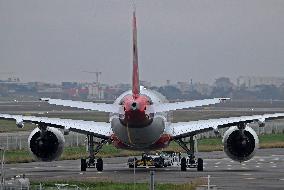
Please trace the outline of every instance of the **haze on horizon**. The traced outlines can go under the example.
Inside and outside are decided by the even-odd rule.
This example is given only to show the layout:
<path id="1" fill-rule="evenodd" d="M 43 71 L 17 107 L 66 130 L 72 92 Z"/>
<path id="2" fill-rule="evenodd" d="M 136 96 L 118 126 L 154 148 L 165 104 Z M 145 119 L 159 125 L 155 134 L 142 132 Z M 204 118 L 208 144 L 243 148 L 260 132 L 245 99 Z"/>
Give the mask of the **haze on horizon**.
<path id="1" fill-rule="evenodd" d="M 140 79 L 150 81 L 154 84 L 165 84 L 167 78 L 173 82 L 190 80 L 211 83 L 218 77 L 226 76 L 234 79 L 241 75 L 264 76 L 284 76 L 284 1 L 280 0 L 231 0 L 205 0 L 201 1 L 193 0 L 181 0 L 177 1 L 167 0 L 142 1 L 136 1 L 138 25 L 138 39 Z M 132 1 L 104 0 L 86 0 L 82 1 L 72 0 L 51 0 L 47 1 L 27 0 L 23 1 L 11 0 L 0 0 L 0 72 L 13 72 L 24 81 L 40 81 L 57 83 L 63 81 L 95 81 L 94 75 L 83 73 L 84 70 L 103 72 L 101 79 L 103 83 L 130 83 L 132 63 L 131 25 Z"/>

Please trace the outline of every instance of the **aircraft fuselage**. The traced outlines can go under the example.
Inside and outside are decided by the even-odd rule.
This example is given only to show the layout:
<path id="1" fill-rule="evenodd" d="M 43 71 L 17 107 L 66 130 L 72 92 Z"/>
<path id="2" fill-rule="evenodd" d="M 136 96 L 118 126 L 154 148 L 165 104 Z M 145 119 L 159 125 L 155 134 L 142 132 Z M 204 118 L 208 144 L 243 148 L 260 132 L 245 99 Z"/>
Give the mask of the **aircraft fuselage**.
<path id="1" fill-rule="evenodd" d="M 169 121 L 168 114 L 166 113 L 148 113 L 147 106 L 154 104 L 158 104 L 168 102 L 164 96 L 157 92 L 143 88 L 141 88 L 140 94 L 138 98 L 133 97 L 131 90 L 124 93 L 116 99 L 115 104 L 121 105 L 122 109 L 121 113 L 117 114 L 110 114 L 110 121 L 113 132 L 112 140 L 114 145 L 118 148 L 127 149 L 132 149 L 145 151 L 159 149 L 164 148 L 168 146 L 171 139 L 169 135 L 165 133 L 165 128 Z"/>

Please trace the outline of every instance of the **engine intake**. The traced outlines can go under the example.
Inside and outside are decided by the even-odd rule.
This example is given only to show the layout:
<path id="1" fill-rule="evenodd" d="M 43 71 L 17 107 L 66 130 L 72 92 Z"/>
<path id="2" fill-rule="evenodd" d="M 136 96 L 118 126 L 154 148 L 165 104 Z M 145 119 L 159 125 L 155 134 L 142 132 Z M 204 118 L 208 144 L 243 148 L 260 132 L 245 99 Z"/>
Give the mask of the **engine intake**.
<path id="1" fill-rule="evenodd" d="M 58 129 L 50 127 L 47 127 L 45 131 L 41 132 L 39 128 L 34 129 L 30 134 L 28 144 L 29 142 L 29 149 L 30 151 L 37 160 L 42 161 L 52 161 L 58 159 L 62 153 L 64 148 L 64 144 L 65 140 L 63 135 Z"/>
<path id="2" fill-rule="evenodd" d="M 224 150 L 227 155 L 227 156 L 233 160 L 241 162 L 249 160 L 253 157 L 255 153 L 259 146 L 259 140 L 257 135 L 254 130 L 250 127 L 246 126 L 244 130 L 243 131 L 239 130 L 237 126 L 233 126 L 228 129 L 225 133 L 223 138 Z"/>

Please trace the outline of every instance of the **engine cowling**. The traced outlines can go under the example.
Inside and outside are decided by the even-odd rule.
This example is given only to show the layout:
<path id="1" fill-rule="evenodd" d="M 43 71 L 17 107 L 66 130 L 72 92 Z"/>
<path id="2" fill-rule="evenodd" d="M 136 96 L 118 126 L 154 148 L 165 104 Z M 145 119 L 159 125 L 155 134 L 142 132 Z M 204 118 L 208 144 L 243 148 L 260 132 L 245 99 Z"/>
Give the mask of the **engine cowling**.
<path id="1" fill-rule="evenodd" d="M 29 150 L 35 158 L 36 159 L 40 161 L 52 161 L 58 159 L 62 153 L 64 149 L 64 146 L 65 140 L 63 135 L 58 129 L 50 127 L 46 127 L 46 131 L 44 131 L 42 135 L 41 132 L 39 128 L 34 129 L 31 133 L 28 139 L 28 144 Z"/>
<path id="2" fill-rule="evenodd" d="M 236 125 L 228 129 L 225 133 L 223 138 L 224 150 L 228 157 L 232 159 L 233 160 L 241 162 L 249 160 L 253 157 L 255 153 L 259 146 L 259 140 L 257 135 L 255 131 L 250 127 L 246 126 L 243 132 L 243 135 Z"/>
<path id="3" fill-rule="evenodd" d="M 16 126 L 19 128 L 23 128 L 24 127 L 24 123 L 23 120 L 16 120 Z"/>

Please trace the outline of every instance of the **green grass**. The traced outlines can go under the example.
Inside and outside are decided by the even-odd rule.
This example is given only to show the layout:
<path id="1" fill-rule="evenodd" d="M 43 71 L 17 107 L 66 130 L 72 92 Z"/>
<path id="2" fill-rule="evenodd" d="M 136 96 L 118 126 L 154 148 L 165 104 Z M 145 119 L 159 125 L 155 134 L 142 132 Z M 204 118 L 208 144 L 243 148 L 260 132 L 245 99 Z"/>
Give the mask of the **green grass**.
<path id="1" fill-rule="evenodd" d="M 30 162 L 34 161 L 34 160 L 31 154 L 26 150 L 8 150 L 10 151 L 6 151 L 5 157 L 6 163 L 23 163 Z M 112 145 L 105 145 L 98 154 L 99 157 L 103 157 L 103 158 L 107 157 L 128 156 L 140 155 L 143 153 L 136 151 L 131 151 L 119 149 L 116 148 Z M 61 157 L 60 156 L 60 160 L 75 160 L 81 158 L 87 157 L 86 147 L 66 147 Z"/>
<path id="2" fill-rule="evenodd" d="M 284 148 L 284 134 L 271 134 L 269 135 L 262 135 L 258 138 L 260 138 L 260 148 Z M 99 153 L 98 156 L 103 157 L 131 156 L 141 155 L 142 152 L 124 150 L 115 148 L 113 145 L 105 145 Z M 198 149 L 200 152 L 221 151 L 223 150 L 223 146 L 221 142 L 221 138 L 211 138 L 207 139 L 202 139 L 198 141 Z M 30 162 L 34 160 L 27 150 L 12 150 L 6 152 L 6 161 L 7 163 Z M 86 147 L 65 147 L 64 152 L 60 158 L 60 160 L 73 160 L 78 159 L 83 157 L 87 157 Z M 172 142 L 169 147 L 164 150 L 171 150 L 179 152 L 184 152 L 182 148 L 176 143 Z"/>
<path id="3" fill-rule="evenodd" d="M 105 182 L 97 182 L 83 181 L 85 182 L 79 181 L 49 181 L 47 182 L 42 184 L 44 188 L 55 187 L 54 183 L 55 184 L 63 184 L 76 185 L 81 188 L 85 189 L 89 188 L 89 190 L 132 190 L 134 189 L 134 184 L 132 183 L 125 183 Z M 195 190 L 197 185 L 202 184 L 199 181 L 191 184 L 187 183 L 188 184 L 155 184 L 155 189 L 158 190 Z M 135 190 L 142 190 L 149 189 L 149 184 L 145 183 L 136 183 L 135 186 Z M 32 188 L 30 189 L 35 189 L 39 186 L 39 182 L 32 182 Z M 71 188 L 74 189 L 74 188 L 75 187 Z"/>
<path id="4" fill-rule="evenodd" d="M 29 162 L 33 161 L 31 154 L 26 150 L 13 150 L 9 151 L 6 151 L 5 156 L 5 162 L 8 163 L 22 163 Z"/>
<path id="5" fill-rule="evenodd" d="M 283 142 L 284 144 L 284 134 L 272 134 L 268 135 L 263 135 L 259 136 L 261 144 L 262 143 L 266 143 L 279 142 Z"/>
<path id="6" fill-rule="evenodd" d="M 269 135 L 263 135 L 259 137 L 260 139 L 260 148 L 284 148 L 284 134 L 271 134 Z"/>
<path id="7" fill-rule="evenodd" d="M 216 110 L 214 111 L 213 112 L 211 107 L 204 107 L 203 109 L 197 110 L 178 110 L 173 112 L 173 122 L 183 122 L 199 120 L 204 120 L 217 118 L 221 118 L 234 117 L 248 115 L 263 114 L 268 112 L 258 111 L 222 111 Z"/>
<path id="8" fill-rule="evenodd" d="M 25 124 L 24 128 L 20 128 L 16 127 L 16 125 L 15 121 L 7 120 L 0 120 L 0 133 L 9 132 L 13 132 L 26 131 L 30 131 L 34 129 L 35 127 L 34 125 L 30 124 Z"/>

